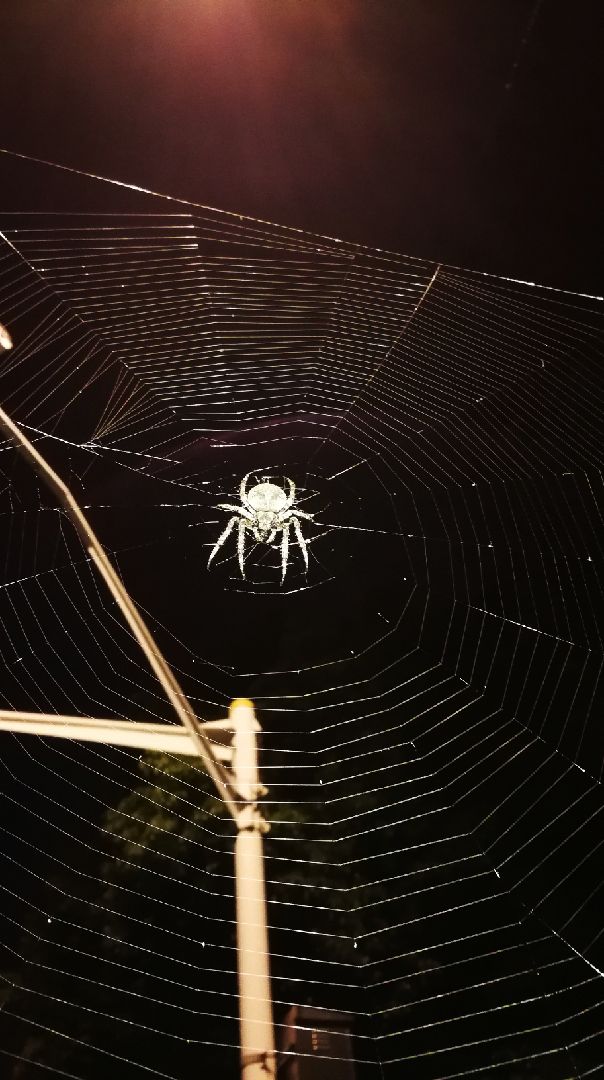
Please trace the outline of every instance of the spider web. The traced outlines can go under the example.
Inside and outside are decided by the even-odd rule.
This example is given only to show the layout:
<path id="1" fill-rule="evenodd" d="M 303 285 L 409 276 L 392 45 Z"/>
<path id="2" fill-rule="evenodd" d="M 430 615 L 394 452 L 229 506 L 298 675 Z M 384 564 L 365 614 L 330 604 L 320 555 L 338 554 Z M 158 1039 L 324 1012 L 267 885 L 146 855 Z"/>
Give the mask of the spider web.
<path id="1" fill-rule="evenodd" d="M 304 1051 L 317 1075 L 345 1060 L 335 1013 L 352 1017 L 357 1077 L 594 1077 L 602 1068 L 602 730 L 601 301 L 459 270 L 193 206 L 172 214 L 158 200 L 152 211 L 3 214 L 0 311 L 17 347 L 2 360 L 1 402 L 72 487 L 203 720 L 217 718 L 235 695 L 253 696 L 263 727 L 263 760 L 273 826 L 267 844 L 270 937 L 278 1020 L 293 1003 L 333 1016 L 324 1043 Z M 198 771 L 184 783 L 168 761 L 146 763 L 123 751 L 3 735 L 5 995 L 0 1043 L 10 1076 L 67 1075 L 89 1080 L 117 1059 L 124 1075 L 189 1077 L 214 1053 L 228 1076 L 237 1042 L 230 834 Z M 169 721 L 161 695 L 65 520 L 12 448 L 2 448 L 4 577 L 0 597 L 3 708 Z M 295 484 L 309 553 L 309 569 L 292 543 L 285 584 L 280 583 L 280 546 L 249 545 L 243 580 L 232 535 L 208 571 L 207 558 L 228 519 L 216 504 L 236 501 L 242 476 Z M 123 938 L 106 951 L 110 911 L 99 866 L 115 856 L 107 814 L 131 827 L 122 799 L 141 785 L 141 771 L 149 779 L 144 798 L 158 812 L 159 846 L 128 887 L 158 930 L 152 951 L 134 910 Z M 193 814 L 193 840 L 178 835 L 186 814 Z"/>

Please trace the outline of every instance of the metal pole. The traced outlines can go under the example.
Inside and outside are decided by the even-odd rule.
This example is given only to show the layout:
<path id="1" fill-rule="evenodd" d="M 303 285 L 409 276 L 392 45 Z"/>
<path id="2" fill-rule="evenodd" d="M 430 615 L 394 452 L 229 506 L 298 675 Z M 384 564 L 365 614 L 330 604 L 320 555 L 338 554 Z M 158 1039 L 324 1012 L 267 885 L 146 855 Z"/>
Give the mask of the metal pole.
<path id="1" fill-rule="evenodd" d="M 14 442 L 54 493 L 76 530 L 153 670 L 236 822 L 238 831 L 235 844 L 235 869 L 240 1016 L 241 1080 L 276 1080 L 276 1060 L 272 1014 L 262 836 L 270 829 L 257 805 L 257 798 L 266 792 L 259 781 L 256 734 L 259 728 L 251 701 L 237 698 L 231 705 L 230 715 L 235 727 L 233 746 L 233 777 L 219 761 L 179 683 L 110 562 L 103 548 L 68 487 L 7 414 L 0 407 L 0 427 Z M 12 349 L 12 341 L 5 327 L 0 324 L 0 350 Z"/>
<path id="2" fill-rule="evenodd" d="M 273 1080 L 276 1076 L 276 1062 L 272 1010 L 263 855 L 263 837 L 269 827 L 256 804 L 257 797 L 266 793 L 258 778 L 257 732 L 259 728 L 252 702 L 246 699 L 236 699 L 231 706 L 230 713 L 235 729 L 233 763 L 236 785 L 249 800 L 236 819 L 238 831 L 235 843 L 235 877 L 237 932 L 237 950 L 240 1016 L 241 1080 Z"/>

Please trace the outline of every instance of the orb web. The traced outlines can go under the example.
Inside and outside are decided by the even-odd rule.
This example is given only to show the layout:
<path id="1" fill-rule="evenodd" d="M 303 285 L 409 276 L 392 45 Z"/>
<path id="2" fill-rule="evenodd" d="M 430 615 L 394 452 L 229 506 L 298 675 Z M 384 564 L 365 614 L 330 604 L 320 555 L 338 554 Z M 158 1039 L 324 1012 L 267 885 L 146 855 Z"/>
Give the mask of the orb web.
<path id="1" fill-rule="evenodd" d="M 153 213 L 3 214 L 0 310 L 16 344 L 1 366 L 1 401 L 75 492 L 203 720 L 220 717 L 235 695 L 254 698 L 263 728 L 262 757 L 272 829 L 266 844 L 271 957 L 278 1032 L 292 1004 L 335 1018 L 314 1060 L 340 1059 L 335 1015 L 350 1018 L 358 1077 L 596 1076 L 602 1060 L 602 730 L 601 301 L 364 248 L 194 206 L 174 215 L 158 202 Z M 237 1025 L 231 828 L 199 767 L 110 748 L 2 734 L 4 1006 L 0 1015 L 0 1048 L 11 1076 L 66 1075 L 88 1080 L 111 1064 L 133 1076 L 191 1077 L 205 1060 L 236 1076 Z M 167 705 L 69 525 L 8 443 L 1 450 L 4 576 L 0 596 L 3 708 L 171 722 Z M 295 483 L 310 566 L 293 543 L 283 583 L 280 543 L 249 545 L 242 577 L 233 534 L 208 570 L 208 557 L 229 517 L 216 506 L 237 501 L 241 478 Z"/>

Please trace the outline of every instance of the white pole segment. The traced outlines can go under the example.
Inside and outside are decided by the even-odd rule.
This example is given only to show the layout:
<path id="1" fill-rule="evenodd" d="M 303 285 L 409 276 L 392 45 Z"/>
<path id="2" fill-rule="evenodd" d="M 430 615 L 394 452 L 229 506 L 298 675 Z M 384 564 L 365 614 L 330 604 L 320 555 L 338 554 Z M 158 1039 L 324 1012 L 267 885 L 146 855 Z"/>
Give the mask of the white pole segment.
<path id="1" fill-rule="evenodd" d="M 0 710 L 0 731 L 9 731 L 16 734 L 34 734 L 39 736 L 65 738 L 81 741 L 125 746 L 155 752 L 199 757 L 198 748 L 181 725 L 158 724 L 123 720 L 117 720 Z M 211 744 L 215 758 L 226 764 L 231 764 L 233 750 L 229 744 L 233 734 L 231 720 L 204 723 L 201 728 Z"/>
<path id="2" fill-rule="evenodd" d="M 257 798 L 266 792 L 259 780 L 257 753 L 257 731 L 261 729 L 255 717 L 252 703 L 246 699 L 237 699 L 232 703 L 230 713 L 235 729 L 233 765 L 236 784 L 249 801 L 240 811 L 237 820 L 238 831 L 235 843 L 236 909 L 237 923 L 237 951 L 240 1009 L 241 1080 L 273 1080 L 276 1076 L 276 1062 L 272 1013 L 266 904 L 263 857 L 263 836 L 269 827 L 256 805 Z"/>

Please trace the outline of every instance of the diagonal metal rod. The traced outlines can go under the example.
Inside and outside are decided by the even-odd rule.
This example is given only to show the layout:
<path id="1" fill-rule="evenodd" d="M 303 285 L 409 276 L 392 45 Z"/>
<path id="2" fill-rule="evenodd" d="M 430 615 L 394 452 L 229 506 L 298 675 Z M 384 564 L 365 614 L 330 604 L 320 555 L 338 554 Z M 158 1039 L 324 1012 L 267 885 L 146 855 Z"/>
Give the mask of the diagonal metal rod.
<path id="1" fill-rule="evenodd" d="M 215 757 L 210 742 L 200 729 L 198 718 L 168 663 L 161 652 L 139 612 L 114 569 L 104 549 L 68 487 L 5 411 L 0 406 L 0 428 L 27 459 L 41 478 L 51 490 L 74 527 L 83 545 L 104 581 L 130 629 L 138 642 L 150 666 L 156 675 L 176 715 L 197 748 L 204 766 L 216 785 L 232 816 L 236 820 L 241 808 L 241 797 L 234 787 L 230 773 Z M 3 326 L 0 332 L 0 348 L 7 349 L 13 345 Z"/>

